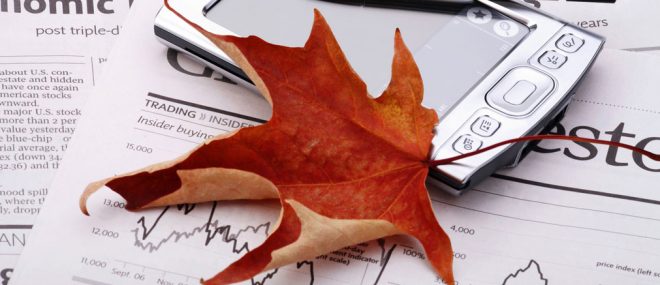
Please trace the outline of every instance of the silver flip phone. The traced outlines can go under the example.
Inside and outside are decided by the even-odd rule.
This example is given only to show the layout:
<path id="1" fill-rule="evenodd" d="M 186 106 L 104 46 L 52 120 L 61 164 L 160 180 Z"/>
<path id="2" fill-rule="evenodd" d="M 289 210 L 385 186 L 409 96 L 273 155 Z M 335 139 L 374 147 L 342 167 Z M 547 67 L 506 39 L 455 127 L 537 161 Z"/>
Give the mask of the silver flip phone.
<path id="1" fill-rule="evenodd" d="M 368 85 L 371 94 L 380 94 L 389 81 L 395 28 L 400 28 L 407 45 L 413 52 L 424 81 L 424 105 L 437 111 L 440 117 L 433 143 L 432 157 L 437 160 L 476 150 L 503 140 L 541 133 L 560 118 L 570 101 L 574 90 L 605 44 L 603 38 L 548 15 L 516 3 L 481 0 L 459 7 L 454 5 L 421 10 L 358 6 L 314 0 L 187 0 L 172 1 L 171 5 L 188 18 L 217 34 L 256 35 L 268 41 L 289 46 L 303 46 L 311 27 L 314 8 L 318 8 L 327 19 L 352 66 Z M 155 20 L 155 33 L 164 44 L 186 53 L 249 88 L 255 89 L 247 76 L 217 47 L 167 9 L 161 9 Z M 430 171 L 429 184 L 459 195 L 504 166 L 516 166 L 524 156 L 527 144 L 520 143 L 503 147 L 447 165 L 441 165 Z"/>

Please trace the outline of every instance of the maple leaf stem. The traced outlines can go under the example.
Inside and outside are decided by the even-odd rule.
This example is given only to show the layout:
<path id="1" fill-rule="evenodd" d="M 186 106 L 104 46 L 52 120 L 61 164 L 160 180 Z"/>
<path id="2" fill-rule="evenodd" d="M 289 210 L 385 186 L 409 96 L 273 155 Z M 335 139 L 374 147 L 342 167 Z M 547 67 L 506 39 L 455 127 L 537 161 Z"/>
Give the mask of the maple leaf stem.
<path id="1" fill-rule="evenodd" d="M 618 147 L 627 149 L 640 154 L 656 161 L 660 161 L 660 154 L 656 154 L 638 147 L 618 142 L 569 136 L 561 135 L 536 135 L 532 136 L 527 136 L 503 141 L 478 150 L 472 152 L 438 160 L 431 160 L 426 163 L 431 167 L 453 163 L 453 162 L 480 154 L 502 146 L 514 143 L 530 141 L 551 140 L 560 140 L 598 144 Z"/>

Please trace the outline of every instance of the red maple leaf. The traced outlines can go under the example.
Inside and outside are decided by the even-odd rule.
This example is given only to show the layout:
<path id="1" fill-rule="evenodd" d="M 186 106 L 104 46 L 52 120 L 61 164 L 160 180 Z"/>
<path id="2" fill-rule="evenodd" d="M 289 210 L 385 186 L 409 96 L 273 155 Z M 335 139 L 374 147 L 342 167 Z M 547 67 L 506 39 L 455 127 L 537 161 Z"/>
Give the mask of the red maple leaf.
<path id="1" fill-rule="evenodd" d="M 416 237 L 422 244 L 432 265 L 448 282 L 452 282 L 452 250 L 447 236 L 436 221 L 425 185 L 433 129 L 438 121 L 435 111 L 421 106 L 423 90 L 421 76 L 410 52 L 404 44 L 399 31 L 395 37 L 395 53 L 392 66 L 392 79 L 386 91 L 376 99 L 370 98 L 365 84 L 350 66 L 323 17 L 316 11 L 312 32 L 303 48 L 295 48 L 273 45 L 253 36 L 245 38 L 214 35 L 201 31 L 226 52 L 249 76 L 273 106 L 273 117 L 265 124 L 217 137 L 178 159 L 90 185 L 80 202 L 84 210 L 87 197 L 104 184 L 125 198 L 129 209 L 134 210 L 165 205 L 236 199 L 279 199 L 282 205 L 281 219 L 278 226 L 262 245 L 252 251 L 204 284 L 225 284 L 247 279 L 262 271 L 318 256 L 350 245 L 397 234 L 406 234 Z"/>
<path id="2" fill-rule="evenodd" d="M 304 47 L 287 47 L 270 44 L 254 36 L 243 38 L 211 34 L 195 24 L 189 22 L 224 51 L 242 68 L 273 107 L 273 116 L 266 124 L 219 136 L 177 159 L 90 184 L 81 198 L 80 205 L 85 214 L 88 196 L 105 185 L 126 199 L 129 210 L 185 203 L 243 199 L 279 199 L 282 209 L 279 224 L 265 242 L 209 280 L 204 284 L 228 284 L 248 279 L 263 271 L 321 255 L 350 245 L 397 234 L 411 235 L 420 241 L 431 264 L 447 284 L 453 284 L 452 261 L 453 254 L 449 239 L 436 220 L 425 185 L 429 166 L 447 163 L 510 143 L 524 140 L 561 139 L 611 144 L 643 152 L 626 145 L 587 139 L 558 136 L 538 136 L 509 140 L 469 154 L 438 161 L 429 161 L 433 128 L 438 122 L 436 112 L 421 106 L 423 90 L 420 73 L 399 32 L 395 33 L 395 53 L 392 66 L 392 78 L 386 91 L 376 99 L 370 97 L 365 84 L 350 66 L 323 17 L 316 11 L 312 31 Z M 657 156 L 646 151 L 646 156 Z"/>

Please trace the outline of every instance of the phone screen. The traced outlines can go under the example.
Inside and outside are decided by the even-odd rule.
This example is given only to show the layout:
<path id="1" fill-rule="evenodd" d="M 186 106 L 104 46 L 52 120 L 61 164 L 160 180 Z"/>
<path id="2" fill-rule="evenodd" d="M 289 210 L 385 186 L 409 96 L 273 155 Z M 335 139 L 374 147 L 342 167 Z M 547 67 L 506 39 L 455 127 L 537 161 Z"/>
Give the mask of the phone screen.
<path id="1" fill-rule="evenodd" d="M 414 55 L 421 72 L 425 85 L 424 105 L 435 109 L 441 116 L 457 102 L 512 50 L 530 32 L 527 27 L 489 8 L 476 5 L 445 12 L 431 12 L 355 6 L 316 0 L 218 0 L 206 13 L 207 18 L 241 36 L 256 35 L 270 42 L 290 46 L 303 46 L 307 38 L 313 21 L 313 9 L 317 8 L 326 18 L 351 65 L 367 84 L 370 93 L 377 96 L 385 89 L 390 79 L 394 32 L 397 27 L 401 30 L 404 40 Z"/>

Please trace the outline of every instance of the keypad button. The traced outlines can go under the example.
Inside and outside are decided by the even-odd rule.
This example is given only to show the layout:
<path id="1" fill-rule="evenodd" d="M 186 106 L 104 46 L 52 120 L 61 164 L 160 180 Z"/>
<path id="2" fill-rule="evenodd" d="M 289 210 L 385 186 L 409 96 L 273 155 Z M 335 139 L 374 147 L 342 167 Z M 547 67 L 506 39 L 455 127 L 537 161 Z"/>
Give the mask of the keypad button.
<path id="1" fill-rule="evenodd" d="M 470 22 L 477 24 L 485 24 L 491 21 L 493 17 L 492 12 L 489 10 L 485 8 L 479 7 L 473 7 L 475 8 L 470 8 L 467 12 L 467 17 Z"/>
<path id="2" fill-rule="evenodd" d="M 557 69 L 561 67 L 567 60 L 567 57 L 555 51 L 546 51 L 539 59 L 539 63 L 544 66 L 553 69 Z"/>
<path id="3" fill-rule="evenodd" d="M 483 137 L 490 137 L 498 130 L 500 126 L 500 122 L 488 116 L 481 116 L 472 124 L 471 129 L 474 133 Z"/>
<path id="4" fill-rule="evenodd" d="M 454 142 L 453 146 L 454 150 L 462 154 L 463 154 L 478 150 L 481 146 L 482 145 L 482 141 L 470 135 L 462 135 L 459 139 Z"/>
<path id="5" fill-rule="evenodd" d="M 526 101 L 534 92 L 536 90 L 536 86 L 532 83 L 526 80 L 519 81 L 505 94 L 503 100 L 513 105 L 520 105 Z"/>
<path id="6" fill-rule="evenodd" d="M 556 42 L 556 46 L 563 51 L 570 53 L 573 53 L 577 51 L 583 46 L 584 42 L 584 40 L 572 34 L 565 34 Z"/>
<path id="7" fill-rule="evenodd" d="M 487 103 L 493 108 L 510 115 L 517 116 L 525 116 L 532 112 L 551 92 L 555 88 L 554 80 L 546 74 L 534 68 L 526 67 L 516 67 L 507 73 L 492 89 L 487 92 L 486 99 Z"/>

